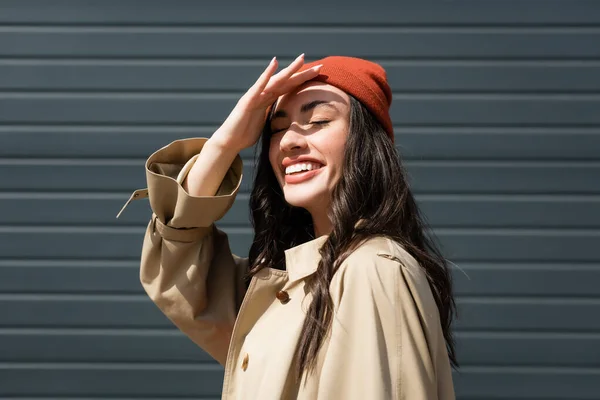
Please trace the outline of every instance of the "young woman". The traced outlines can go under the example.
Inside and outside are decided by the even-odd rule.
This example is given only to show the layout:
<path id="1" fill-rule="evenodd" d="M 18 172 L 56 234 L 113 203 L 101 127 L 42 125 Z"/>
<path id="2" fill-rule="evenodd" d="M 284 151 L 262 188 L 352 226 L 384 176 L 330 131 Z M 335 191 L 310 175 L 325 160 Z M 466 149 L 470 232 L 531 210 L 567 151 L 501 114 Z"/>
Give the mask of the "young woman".
<path id="1" fill-rule="evenodd" d="M 150 156 L 146 163 L 149 197 L 153 213 L 144 240 L 140 279 L 149 296 L 170 319 L 197 344 L 225 367 L 223 399 L 454 399 L 450 364 L 456 362 L 451 331 L 454 304 L 448 265 L 428 237 L 394 145 L 394 135 L 389 113 L 391 94 L 384 70 L 377 64 L 357 58 L 329 57 L 307 65 L 302 55 L 276 75 L 277 62 L 274 58 L 253 86 L 242 97 L 221 127 L 208 139 L 188 139 L 173 142 Z M 231 254 L 227 236 L 213 224 L 229 210 L 240 187 L 242 163 L 238 152 L 259 142 L 260 153 L 250 203 L 255 236 L 247 259 Z M 144 197 L 147 191 L 139 191 L 133 196 Z"/>

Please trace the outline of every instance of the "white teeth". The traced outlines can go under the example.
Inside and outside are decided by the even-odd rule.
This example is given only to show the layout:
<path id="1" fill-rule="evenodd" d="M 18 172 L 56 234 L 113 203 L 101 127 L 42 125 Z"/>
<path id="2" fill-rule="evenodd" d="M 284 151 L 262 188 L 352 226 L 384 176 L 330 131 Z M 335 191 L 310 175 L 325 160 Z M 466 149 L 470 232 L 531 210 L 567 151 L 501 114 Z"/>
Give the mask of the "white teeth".
<path id="1" fill-rule="evenodd" d="M 286 167 L 285 171 L 286 175 L 302 171 L 309 171 L 311 170 L 320 168 L 321 167 L 317 164 L 311 163 L 299 163 Z"/>

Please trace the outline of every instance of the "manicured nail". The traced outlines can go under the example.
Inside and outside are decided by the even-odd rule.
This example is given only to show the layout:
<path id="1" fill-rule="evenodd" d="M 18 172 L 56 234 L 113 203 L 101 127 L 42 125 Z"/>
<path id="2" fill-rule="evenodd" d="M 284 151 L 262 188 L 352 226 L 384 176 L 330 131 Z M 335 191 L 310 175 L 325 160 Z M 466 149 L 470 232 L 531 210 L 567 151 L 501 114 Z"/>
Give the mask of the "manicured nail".
<path id="1" fill-rule="evenodd" d="M 273 57 L 269 64 L 269 65 L 273 64 L 276 60 L 276 57 Z"/>
<path id="2" fill-rule="evenodd" d="M 312 67 L 313 70 L 318 71 L 323 67 L 323 64 L 319 64 L 319 65 Z"/>

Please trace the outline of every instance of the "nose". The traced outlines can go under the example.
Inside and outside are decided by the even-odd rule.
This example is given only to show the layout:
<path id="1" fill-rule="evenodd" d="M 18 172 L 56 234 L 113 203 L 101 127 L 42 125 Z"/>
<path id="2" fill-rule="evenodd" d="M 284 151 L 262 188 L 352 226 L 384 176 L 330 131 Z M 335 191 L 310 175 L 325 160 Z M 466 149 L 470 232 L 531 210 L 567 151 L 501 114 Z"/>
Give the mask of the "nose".
<path id="1" fill-rule="evenodd" d="M 280 150 L 283 152 L 287 152 L 291 151 L 306 148 L 307 144 L 305 136 L 299 132 L 296 131 L 293 126 L 285 132 L 280 141 Z"/>

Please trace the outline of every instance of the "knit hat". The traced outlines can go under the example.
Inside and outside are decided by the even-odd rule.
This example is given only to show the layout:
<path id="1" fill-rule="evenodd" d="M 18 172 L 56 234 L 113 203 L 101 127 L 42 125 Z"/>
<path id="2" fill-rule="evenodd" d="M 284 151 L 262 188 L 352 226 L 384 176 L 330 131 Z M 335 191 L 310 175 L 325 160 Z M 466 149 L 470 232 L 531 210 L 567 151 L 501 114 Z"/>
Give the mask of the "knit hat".
<path id="1" fill-rule="evenodd" d="M 389 113 L 389 109 L 392 101 L 392 93 L 388 84 L 385 70 L 378 64 L 359 58 L 343 56 L 331 56 L 303 65 L 300 71 L 308 69 L 319 64 L 323 65 L 318 76 L 311 80 L 324 82 L 340 89 L 359 100 L 375 117 L 381 124 L 393 142 L 394 138 L 393 127 Z"/>

